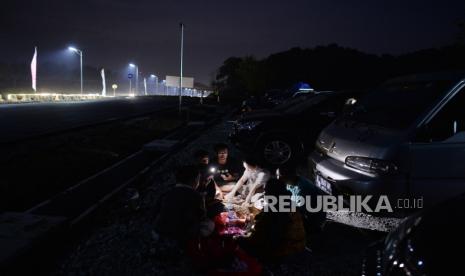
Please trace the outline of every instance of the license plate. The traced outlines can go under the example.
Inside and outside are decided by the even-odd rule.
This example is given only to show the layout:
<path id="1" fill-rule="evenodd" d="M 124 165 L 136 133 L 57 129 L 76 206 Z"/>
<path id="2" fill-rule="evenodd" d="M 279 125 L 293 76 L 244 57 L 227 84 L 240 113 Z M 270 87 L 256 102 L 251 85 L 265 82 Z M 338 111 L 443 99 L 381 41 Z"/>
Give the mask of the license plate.
<path id="1" fill-rule="evenodd" d="M 318 187 L 325 192 L 329 194 L 333 194 L 332 193 L 331 183 L 319 175 L 316 175 L 316 186 Z"/>

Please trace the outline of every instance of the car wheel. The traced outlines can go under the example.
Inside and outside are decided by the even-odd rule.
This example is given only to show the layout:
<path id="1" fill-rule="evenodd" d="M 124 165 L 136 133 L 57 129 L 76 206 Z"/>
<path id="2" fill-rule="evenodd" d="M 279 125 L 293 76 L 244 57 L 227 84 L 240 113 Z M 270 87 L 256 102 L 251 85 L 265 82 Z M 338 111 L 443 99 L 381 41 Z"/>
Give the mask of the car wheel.
<path id="1" fill-rule="evenodd" d="M 293 147 L 291 143 L 282 139 L 271 139 L 264 142 L 262 149 L 262 156 L 264 161 L 270 164 L 275 165 L 280 165 L 285 163 L 289 161 L 293 156 Z"/>

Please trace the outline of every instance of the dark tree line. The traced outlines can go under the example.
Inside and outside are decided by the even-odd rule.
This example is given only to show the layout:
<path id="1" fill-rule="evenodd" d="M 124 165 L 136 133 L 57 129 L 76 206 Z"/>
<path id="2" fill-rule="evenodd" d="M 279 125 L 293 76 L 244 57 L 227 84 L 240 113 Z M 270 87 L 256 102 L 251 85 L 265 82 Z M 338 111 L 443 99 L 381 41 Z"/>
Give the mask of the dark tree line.
<path id="1" fill-rule="evenodd" d="M 465 23 L 461 23 L 462 33 L 458 36 L 459 42 L 452 45 L 440 48 L 422 50 L 397 56 L 389 55 L 377 55 L 367 54 L 357 50 L 343 47 L 334 44 L 307 49 L 293 48 L 287 51 L 273 54 L 266 58 L 259 60 L 250 56 L 241 58 L 237 57 L 228 58 L 218 70 L 213 86 L 218 90 L 222 97 L 231 100 L 239 100 L 253 95 L 258 96 L 272 89 L 287 89 L 297 82 L 302 81 L 306 82 L 316 89 L 321 90 L 366 89 L 374 86 L 389 78 L 412 73 L 443 71 L 465 71 L 465 43 L 460 43 L 465 37 Z"/>

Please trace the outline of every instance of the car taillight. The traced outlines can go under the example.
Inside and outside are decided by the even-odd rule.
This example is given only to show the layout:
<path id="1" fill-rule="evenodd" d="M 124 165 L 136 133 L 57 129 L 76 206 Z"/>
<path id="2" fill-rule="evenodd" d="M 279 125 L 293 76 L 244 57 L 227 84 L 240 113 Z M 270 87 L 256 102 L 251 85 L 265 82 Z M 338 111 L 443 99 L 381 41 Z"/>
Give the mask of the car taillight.
<path id="1" fill-rule="evenodd" d="M 345 160 L 345 164 L 350 167 L 366 172 L 376 174 L 387 174 L 392 173 L 397 171 L 397 166 L 391 162 L 384 160 L 365 157 L 355 156 L 348 156 Z"/>

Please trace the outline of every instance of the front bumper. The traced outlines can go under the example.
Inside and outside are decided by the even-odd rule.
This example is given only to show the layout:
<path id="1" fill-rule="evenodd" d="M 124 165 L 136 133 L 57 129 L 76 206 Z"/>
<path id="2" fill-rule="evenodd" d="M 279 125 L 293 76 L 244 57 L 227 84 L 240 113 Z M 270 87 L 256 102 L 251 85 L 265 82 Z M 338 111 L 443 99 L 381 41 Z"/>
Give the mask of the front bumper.
<path id="1" fill-rule="evenodd" d="M 406 196 L 406 189 L 407 185 L 405 177 L 400 175 L 390 176 L 371 176 L 364 174 L 346 166 L 344 163 L 320 153 L 315 150 L 309 157 L 310 170 L 312 171 L 314 176 L 318 175 L 331 183 L 333 194 L 352 195 L 370 195 L 374 196 L 387 195 L 389 199 L 395 200 Z"/>

